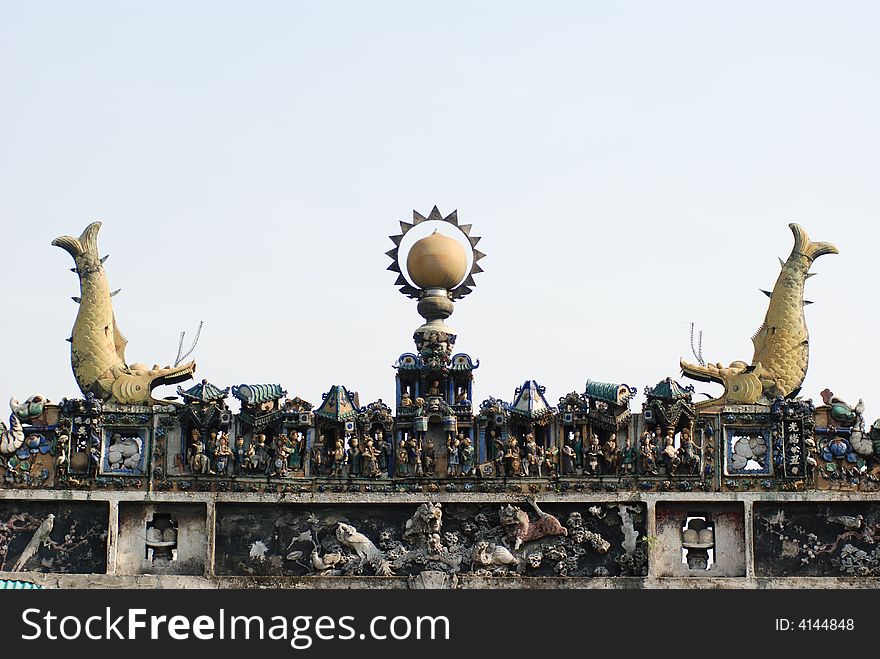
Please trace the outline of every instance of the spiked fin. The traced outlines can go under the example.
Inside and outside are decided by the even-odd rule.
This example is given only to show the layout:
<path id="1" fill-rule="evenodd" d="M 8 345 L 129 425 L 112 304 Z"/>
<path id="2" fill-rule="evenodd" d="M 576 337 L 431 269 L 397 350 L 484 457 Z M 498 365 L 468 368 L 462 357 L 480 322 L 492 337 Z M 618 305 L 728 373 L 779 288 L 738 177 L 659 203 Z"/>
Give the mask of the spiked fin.
<path id="1" fill-rule="evenodd" d="M 114 344 L 117 354 L 124 365 L 125 363 L 125 351 L 128 341 L 119 329 L 115 319 L 115 312 L 113 315 Z"/>
<path id="2" fill-rule="evenodd" d="M 81 298 L 76 296 L 72 296 L 71 298 L 75 303 L 80 304 L 81 304 Z"/>
<path id="3" fill-rule="evenodd" d="M 813 301 L 805 300 L 804 299 L 803 304 L 804 306 L 809 305 L 814 303 Z"/>
<path id="4" fill-rule="evenodd" d="M 109 258 L 109 254 L 106 255 L 100 259 L 100 261 L 102 264 Z"/>
<path id="5" fill-rule="evenodd" d="M 784 268 L 786 262 L 780 257 L 778 257 L 778 260 L 781 268 Z"/>
<path id="6" fill-rule="evenodd" d="M 113 297 L 119 293 L 123 289 L 117 289 L 110 293 L 110 297 Z"/>
<path id="7" fill-rule="evenodd" d="M 762 289 L 758 289 L 769 298 L 771 298 L 772 297 L 772 293 L 773 292 Z"/>
<path id="8" fill-rule="evenodd" d="M 793 251 L 803 255 L 812 261 L 821 256 L 827 254 L 837 254 L 839 251 L 836 246 L 828 242 L 812 242 L 803 228 L 792 222 L 789 226 L 795 238 L 795 243 Z"/>
<path id="9" fill-rule="evenodd" d="M 756 357 L 763 348 L 766 337 L 767 331 L 766 321 L 765 320 L 752 337 L 752 341 L 755 351 L 755 355 Z"/>

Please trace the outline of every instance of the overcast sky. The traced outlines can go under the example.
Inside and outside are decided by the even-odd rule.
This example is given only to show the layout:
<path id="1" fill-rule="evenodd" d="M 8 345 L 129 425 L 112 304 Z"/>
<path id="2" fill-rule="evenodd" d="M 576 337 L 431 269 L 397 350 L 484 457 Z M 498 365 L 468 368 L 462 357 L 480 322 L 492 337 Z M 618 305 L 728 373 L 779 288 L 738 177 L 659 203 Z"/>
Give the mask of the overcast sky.
<path id="1" fill-rule="evenodd" d="M 0 397 L 44 394 L 55 400 L 79 393 L 68 365 L 78 286 L 69 255 L 49 243 L 101 219 L 100 249 L 111 256 L 106 264 L 119 325 L 129 339 L 128 362 L 173 362 L 180 331 L 206 322 L 196 351 L 197 375 L 218 385 L 274 382 L 316 404 L 333 383 L 359 390 L 362 402 L 394 399 L 394 359 L 413 348 L 412 332 L 421 322 L 414 302 L 397 293 L 384 251 L 412 211 L 453 210 L 482 237 L 484 275 L 447 322 L 459 332 L 457 348 L 480 360 L 475 389 L 476 403 L 491 395 L 511 401 L 515 387 L 532 378 L 546 386 L 550 403 L 592 379 L 644 387 L 678 372 L 679 356 L 689 356 L 689 321 L 704 331 L 704 356 L 711 361 L 752 360 L 751 336 L 763 320 L 769 291 L 793 244 L 787 223 L 802 223 L 813 239 L 836 242 L 841 254 L 819 258 L 807 286 L 812 353 L 804 393 L 816 399 L 825 386 L 848 400 L 866 399 L 868 423 L 880 415 L 877 332 L 880 141 L 880 5 L 873 2 L 441 2 L 1 2 L 0 16 L 0 193 L 5 301 L 0 337 Z"/>

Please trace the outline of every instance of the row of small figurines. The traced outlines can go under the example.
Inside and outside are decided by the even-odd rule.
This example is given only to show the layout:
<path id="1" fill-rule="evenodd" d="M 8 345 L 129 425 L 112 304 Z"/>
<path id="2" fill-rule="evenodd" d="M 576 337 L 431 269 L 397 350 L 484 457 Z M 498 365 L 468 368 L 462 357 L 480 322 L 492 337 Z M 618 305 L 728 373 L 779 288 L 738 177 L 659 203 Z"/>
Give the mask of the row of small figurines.
<path id="1" fill-rule="evenodd" d="M 699 473 L 700 455 L 689 428 L 681 429 L 679 447 L 674 446 L 674 428 L 646 430 L 637 450 L 626 436 L 623 447 L 618 446 L 616 434 L 611 433 L 604 443 L 600 443 L 598 435 L 592 433 L 588 442 L 582 440 L 579 432 L 570 432 L 561 450 L 554 446 L 545 447 L 535 441 L 533 433 L 527 432 L 523 446 L 513 434 L 505 442 L 491 429 L 488 440 L 491 454 L 487 463 L 478 466 L 472 440 L 462 433 L 448 433 L 446 449 L 446 477 L 473 477 L 478 469 L 482 476 L 530 477 L 657 475 L 662 465 L 667 475 Z M 436 454 L 432 444 L 419 435 L 403 438 L 395 451 L 380 431 L 373 437 L 339 439 L 329 448 L 321 435 L 310 451 L 306 452 L 304 434 L 299 431 L 275 435 L 269 443 L 265 434 L 254 434 L 246 447 L 244 437 L 238 436 L 233 447 L 223 431 L 210 432 L 207 440 L 202 440 L 200 431 L 192 429 L 187 464 L 193 474 L 263 474 L 271 476 L 285 476 L 292 472 L 302 472 L 308 455 L 312 475 L 318 476 L 370 478 L 395 475 L 401 477 L 435 476 Z"/>
<path id="2" fill-rule="evenodd" d="M 246 447 L 244 436 L 237 436 L 233 445 L 226 433 L 219 431 L 210 432 L 206 440 L 202 440 L 202 433 L 197 429 L 192 429 L 187 454 L 187 464 L 192 474 L 218 474 L 222 475 L 263 474 L 271 476 L 283 476 L 303 470 L 305 440 L 302 432 L 292 431 L 288 434 L 278 434 L 269 443 L 265 434 L 255 433 Z"/>
<path id="3" fill-rule="evenodd" d="M 536 442 L 533 433 L 527 433 L 523 447 L 515 436 L 509 437 L 506 443 L 496 436 L 495 430 L 490 431 L 490 440 L 494 448 L 495 472 L 510 477 L 523 476 L 527 477 L 585 476 L 659 475 L 658 466 L 663 466 L 667 475 L 700 473 L 700 455 L 689 428 L 681 429 L 679 446 L 675 447 L 675 428 L 646 430 L 637 450 L 627 435 L 622 447 L 618 445 L 617 434 L 612 431 L 604 443 L 600 443 L 599 436 L 594 433 L 584 442 L 579 431 L 569 431 L 561 449 L 551 446 L 546 448 Z"/>

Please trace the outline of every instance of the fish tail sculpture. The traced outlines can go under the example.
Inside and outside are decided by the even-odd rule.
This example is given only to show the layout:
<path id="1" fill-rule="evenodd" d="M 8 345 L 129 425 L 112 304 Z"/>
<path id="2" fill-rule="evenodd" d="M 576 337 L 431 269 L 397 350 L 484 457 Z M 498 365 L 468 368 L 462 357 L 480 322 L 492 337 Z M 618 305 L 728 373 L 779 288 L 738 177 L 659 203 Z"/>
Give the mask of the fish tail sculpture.
<path id="1" fill-rule="evenodd" d="M 91 393 L 103 400 L 126 404 L 159 403 L 152 396 L 152 390 L 160 385 L 173 384 L 191 378 L 196 365 L 192 361 L 180 366 L 160 368 L 156 365 L 151 369 L 142 364 L 127 365 L 124 354 L 127 342 L 117 325 L 112 307 L 111 292 L 97 245 L 97 235 L 102 223 L 94 222 L 85 229 L 79 238 L 64 236 L 55 239 L 51 244 L 65 249 L 73 258 L 76 266 L 74 270 L 79 276 L 81 295 L 73 300 L 80 305 L 71 336 L 71 363 L 75 378 L 83 394 Z"/>
<path id="2" fill-rule="evenodd" d="M 680 364 L 684 375 L 695 380 L 721 383 L 725 388 L 724 398 L 729 402 L 749 404 L 757 402 L 762 398 L 793 397 L 798 394 L 805 378 L 809 361 L 809 337 L 804 314 L 804 283 L 811 274 L 809 270 L 814 260 L 825 254 L 837 254 L 838 250 L 832 243 L 811 241 L 803 228 L 793 222 L 789 226 L 794 236 L 794 244 L 791 254 L 783 264 L 773 290 L 769 292 L 770 302 L 764 321 L 752 338 L 754 354 L 751 364 L 741 361 L 732 362 L 729 366 L 692 364 L 681 360 Z"/>

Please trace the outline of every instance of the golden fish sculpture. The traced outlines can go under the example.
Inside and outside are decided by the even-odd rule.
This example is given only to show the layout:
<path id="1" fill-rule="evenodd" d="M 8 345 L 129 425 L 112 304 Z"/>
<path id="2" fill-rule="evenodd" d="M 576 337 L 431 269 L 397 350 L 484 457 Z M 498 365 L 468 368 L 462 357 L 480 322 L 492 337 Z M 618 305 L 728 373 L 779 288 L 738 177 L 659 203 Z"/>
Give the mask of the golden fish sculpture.
<path id="1" fill-rule="evenodd" d="M 83 394 L 93 394 L 102 400 L 124 404 L 154 404 L 162 402 L 152 398 L 152 390 L 161 385 L 172 384 L 189 379 L 195 370 L 195 363 L 191 361 L 183 365 L 163 368 L 156 366 L 149 368 L 143 364 L 126 365 L 124 354 L 127 342 L 117 326 L 113 310 L 109 285 L 97 245 L 97 235 L 102 223 L 94 222 L 87 227 L 79 238 L 64 236 L 55 239 L 51 244 L 62 248 L 72 256 L 76 265 L 74 271 L 79 275 L 81 295 L 73 300 L 80 305 L 71 336 L 71 363 L 75 379 Z"/>
<path id="2" fill-rule="evenodd" d="M 754 353 L 751 364 L 738 360 L 725 367 L 720 363 L 713 365 L 692 364 L 681 360 L 680 365 L 684 375 L 695 380 L 720 383 L 726 388 L 722 398 L 731 403 L 750 404 L 764 400 L 768 402 L 780 396 L 790 398 L 798 394 L 806 376 L 809 359 L 809 337 L 804 314 L 804 283 L 811 274 L 809 270 L 814 260 L 821 255 L 838 253 L 838 249 L 829 242 L 812 242 L 803 228 L 793 223 L 789 225 L 795 241 L 791 254 L 782 265 L 781 272 L 770 295 L 770 303 L 763 323 L 753 337 Z"/>

